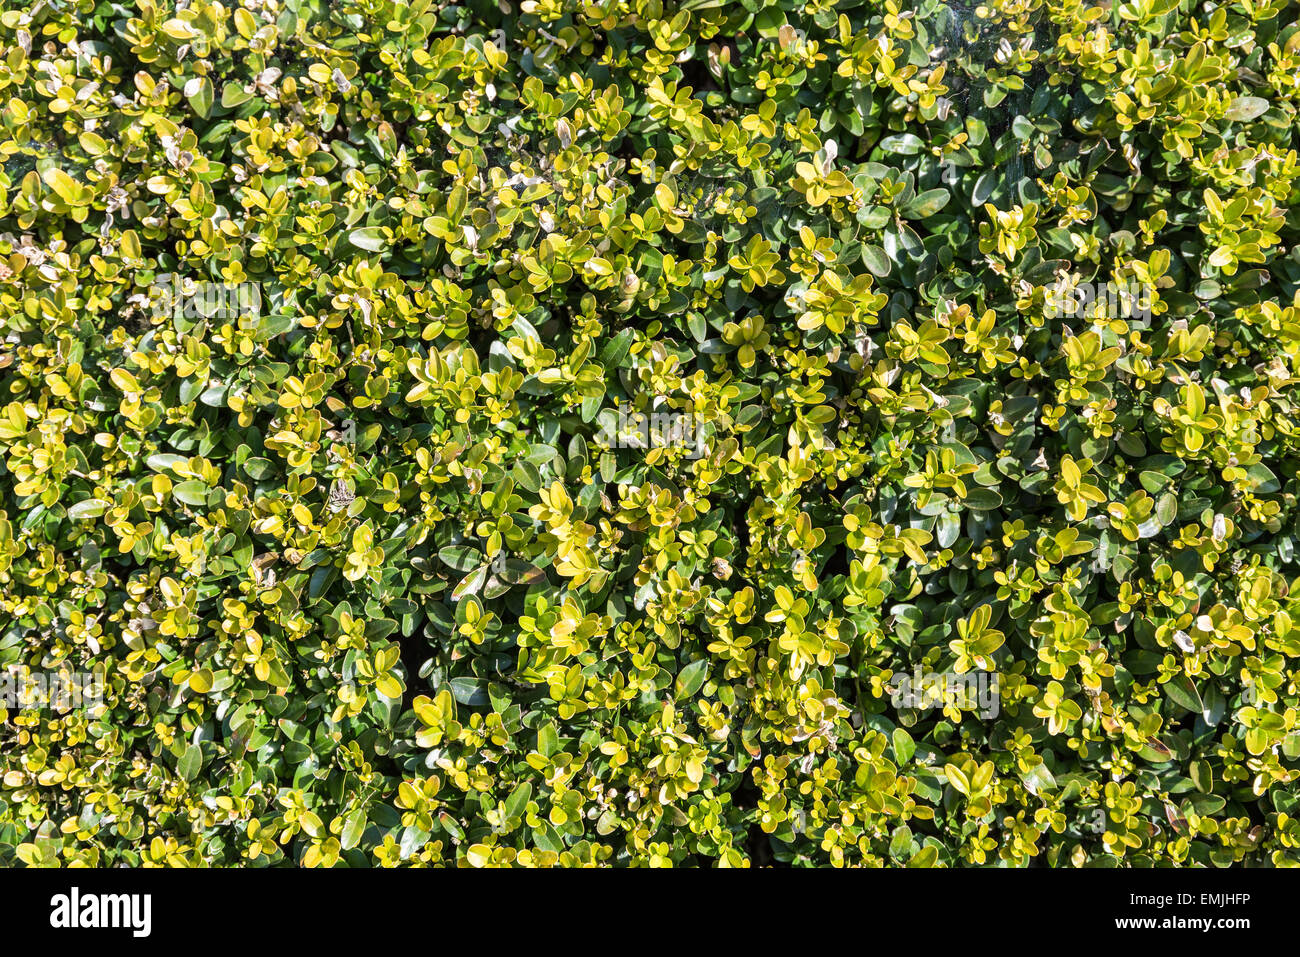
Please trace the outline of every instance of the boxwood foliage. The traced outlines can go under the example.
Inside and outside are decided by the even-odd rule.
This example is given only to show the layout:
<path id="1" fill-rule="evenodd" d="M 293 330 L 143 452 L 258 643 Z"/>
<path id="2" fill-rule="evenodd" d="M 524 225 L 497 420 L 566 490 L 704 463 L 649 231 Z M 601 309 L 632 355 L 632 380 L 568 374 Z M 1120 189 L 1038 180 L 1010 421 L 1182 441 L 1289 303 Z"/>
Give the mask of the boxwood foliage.
<path id="1" fill-rule="evenodd" d="M 1300 862 L 1296 501 L 1300 460 L 1300 221 L 1296 219 L 1300 32 L 1289 0 L 991 0 L 978 6 L 929 0 L 414 0 L 18 1 L 0 13 L 0 506 L 0 661 L 11 687 L 64 671 L 101 677 L 103 697 L 57 709 L 10 691 L 0 712 L 0 861 L 33 865 L 901 865 L 1214 866 Z M 991 700 L 899 693 L 927 675 L 997 684 Z M 1108 284 L 1149 291 L 1144 309 L 1058 308 Z"/>

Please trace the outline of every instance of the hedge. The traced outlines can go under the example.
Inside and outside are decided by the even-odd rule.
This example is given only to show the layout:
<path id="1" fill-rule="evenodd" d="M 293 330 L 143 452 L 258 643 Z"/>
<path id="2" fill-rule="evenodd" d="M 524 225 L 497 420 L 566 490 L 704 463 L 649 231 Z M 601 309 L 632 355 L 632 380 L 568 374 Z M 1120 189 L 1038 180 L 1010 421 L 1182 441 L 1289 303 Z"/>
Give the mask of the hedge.
<path id="1" fill-rule="evenodd" d="M 1300 297 L 1299 8 L 1286 0 L 994 0 L 978 5 L 932 0 L 338 0 L 16 1 L 0 14 L 0 122 L 0 863 L 39 866 L 1281 866 L 1299 863 L 1300 617 Z"/>

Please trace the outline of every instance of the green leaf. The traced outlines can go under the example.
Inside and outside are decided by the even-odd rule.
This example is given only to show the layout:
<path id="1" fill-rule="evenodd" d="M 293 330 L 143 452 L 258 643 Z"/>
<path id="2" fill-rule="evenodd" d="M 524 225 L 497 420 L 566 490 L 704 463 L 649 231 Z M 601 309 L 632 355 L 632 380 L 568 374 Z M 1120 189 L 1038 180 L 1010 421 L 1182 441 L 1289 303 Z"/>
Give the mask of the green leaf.
<path id="1" fill-rule="evenodd" d="M 1213 793 L 1213 773 L 1210 764 L 1204 760 L 1192 761 L 1188 768 L 1192 780 L 1199 791 L 1206 794 Z"/>
<path id="2" fill-rule="evenodd" d="M 146 464 L 151 470 L 159 472 L 175 470 L 179 467 L 188 465 L 188 457 L 167 453 L 156 453 L 146 458 Z"/>
<path id="3" fill-rule="evenodd" d="M 684 667 L 679 673 L 676 680 L 676 693 L 679 698 L 688 698 L 694 696 L 703 684 L 708 674 L 710 663 L 708 659 L 700 659 Z"/>
<path id="4" fill-rule="evenodd" d="M 173 497 L 178 501 L 188 505 L 197 507 L 206 505 L 209 488 L 200 481 L 194 479 L 175 485 L 172 490 Z"/>
<path id="5" fill-rule="evenodd" d="M 365 807 L 358 807 L 345 817 L 344 825 L 340 838 L 340 845 L 345 851 L 359 846 L 367 824 L 367 816 Z"/>
<path id="6" fill-rule="evenodd" d="M 927 845 L 911 858 L 907 865 L 910 868 L 930 868 L 934 867 L 938 859 L 938 848 L 933 845 Z"/>
<path id="7" fill-rule="evenodd" d="M 896 761 L 900 767 L 911 761 L 916 749 L 915 743 L 907 731 L 901 728 L 895 728 L 892 733 L 892 740 Z"/>
<path id="8" fill-rule="evenodd" d="M 213 103 L 214 93 L 213 85 L 210 79 L 206 77 L 196 77 L 189 80 L 185 85 L 183 91 L 192 108 L 201 117 L 206 119 L 210 115 Z"/>
<path id="9" fill-rule="evenodd" d="M 1185 709 L 1194 713 L 1199 713 L 1203 708 L 1203 704 L 1194 686 L 1186 676 L 1180 675 L 1167 682 L 1164 686 L 1167 696 Z"/>
<path id="10" fill-rule="evenodd" d="M 460 545 L 442 547 L 438 552 L 438 556 L 441 561 L 455 570 L 462 572 L 468 572 L 482 565 L 485 561 L 485 557 L 482 552 L 473 547 Z"/>
<path id="11" fill-rule="evenodd" d="M 755 17 L 754 25 L 760 36 L 770 40 L 776 39 L 781 26 L 787 22 L 785 12 L 777 6 L 765 6 Z"/>
<path id="12" fill-rule="evenodd" d="M 196 779 L 203 763 L 201 747 L 194 745 L 187 745 L 180 755 L 177 765 L 177 772 L 181 779 L 188 782 Z"/>
<path id="13" fill-rule="evenodd" d="M 1035 795 L 1040 795 L 1046 791 L 1053 790 L 1056 786 L 1056 780 L 1044 764 L 1038 764 L 1022 774 L 1021 778 L 1028 790 Z"/>
<path id="14" fill-rule="evenodd" d="M 103 499 L 91 498 L 72 505 L 68 510 L 69 518 L 80 521 L 93 519 L 101 516 L 113 504 Z"/>
<path id="15" fill-rule="evenodd" d="M 271 477 L 275 472 L 275 467 L 271 460 L 260 457 L 252 457 L 244 461 L 243 467 L 245 472 L 252 478 L 256 480 L 261 480 Z"/>
<path id="16" fill-rule="evenodd" d="M 533 788 L 531 784 L 525 781 L 516 786 L 505 802 L 505 810 L 508 817 L 520 817 L 526 809 L 528 803 L 532 796 Z"/>
<path id="17" fill-rule="evenodd" d="M 896 860 L 903 859 L 913 844 L 913 837 L 910 828 L 906 825 L 900 825 L 894 829 L 891 839 L 889 849 L 890 856 Z"/>
<path id="18" fill-rule="evenodd" d="M 892 264 L 882 248 L 873 244 L 863 244 L 862 261 L 876 278 L 886 278 L 890 273 Z"/>
<path id="19" fill-rule="evenodd" d="M 348 236 L 350 243 L 358 248 L 370 252 L 380 252 L 386 248 L 387 242 L 383 230 L 378 227 L 352 229 Z"/>
<path id="20" fill-rule="evenodd" d="M 1254 119 L 1264 114 L 1270 107 L 1269 100 L 1256 96 L 1238 96 L 1231 101 L 1224 115 L 1226 119 L 1235 122 L 1246 122 Z"/>
<path id="21" fill-rule="evenodd" d="M 54 191 L 59 198 L 69 205 L 78 205 L 81 197 L 81 188 L 77 182 L 65 172 L 57 167 L 48 167 L 43 174 L 44 182 Z"/>
<path id="22" fill-rule="evenodd" d="M 947 189 L 936 188 L 928 190 L 917 195 L 904 207 L 903 212 L 908 219 L 925 219 L 941 211 L 950 201 L 951 195 Z"/>
<path id="23" fill-rule="evenodd" d="M 240 83 L 231 81 L 225 84 L 222 91 L 221 102 L 222 107 L 226 109 L 232 109 L 252 99 L 253 94 L 245 90 Z"/>
<path id="24" fill-rule="evenodd" d="M 924 147 L 923 141 L 916 135 L 912 133 L 905 133 L 888 136 L 881 140 L 879 146 L 884 152 L 899 155 L 913 155 L 920 152 Z"/>

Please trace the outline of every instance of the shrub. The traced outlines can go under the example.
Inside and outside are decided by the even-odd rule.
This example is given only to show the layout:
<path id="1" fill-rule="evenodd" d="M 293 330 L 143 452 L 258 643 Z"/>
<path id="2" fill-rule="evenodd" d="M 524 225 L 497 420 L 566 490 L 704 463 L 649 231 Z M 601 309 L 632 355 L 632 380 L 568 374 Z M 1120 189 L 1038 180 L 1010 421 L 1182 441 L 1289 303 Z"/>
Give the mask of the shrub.
<path id="1" fill-rule="evenodd" d="M 1285 0 L 1193 2 L 742 0 L 189 1 L 19 3 L 1 14 L 0 515 L 0 860 L 35 865 L 1172 865 L 1299 862 L 1296 574 L 1300 280 L 1296 216 L 1300 30 Z"/>

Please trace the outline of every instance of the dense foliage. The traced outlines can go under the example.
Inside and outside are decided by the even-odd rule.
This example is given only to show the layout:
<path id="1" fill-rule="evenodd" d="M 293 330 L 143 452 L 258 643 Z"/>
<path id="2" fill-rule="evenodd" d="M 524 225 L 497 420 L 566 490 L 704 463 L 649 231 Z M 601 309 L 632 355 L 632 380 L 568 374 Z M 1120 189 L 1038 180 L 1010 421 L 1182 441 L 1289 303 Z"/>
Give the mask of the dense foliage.
<path id="1" fill-rule="evenodd" d="M 982 7 L 928 0 L 422 0 L 18 1 L 0 13 L 0 662 L 17 688 L 60 671 L 100 676 L 104 697 L 61 709 L 12 694 L 0 712 L 0 862 L 42 865 L 1206 865 L 1299 863 L 1300 580 L 1295 577 L 1300 458 L 1299 25 L 1290 0 L 992 0 Z"/>

